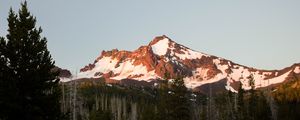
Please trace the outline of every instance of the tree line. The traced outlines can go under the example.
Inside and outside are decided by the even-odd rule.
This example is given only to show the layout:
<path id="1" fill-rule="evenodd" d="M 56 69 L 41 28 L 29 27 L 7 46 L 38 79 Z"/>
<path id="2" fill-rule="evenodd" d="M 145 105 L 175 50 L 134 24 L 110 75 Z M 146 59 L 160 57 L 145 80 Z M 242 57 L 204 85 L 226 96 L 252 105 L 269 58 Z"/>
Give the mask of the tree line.
<path id="1" fill-rule="evenodd" d="M 202 94 L 198 92 L 193 92 L 187 89 L 184 85 L 183 79 L 180 77 L 169 82 L 165 80 L 161 81 L 158 86 L 150 87 L 124 86 L 117 84 L 106 84 L 104 79 L 100 78 L 97 80 L 90 80 L 74 81 L 64 84 L 66 91 L 72 90 L 75 86 L 74 82 L 77 82 L 77 89 L 76 106 L 74 109 L 71 104 L 67 111 L 73 111 L 75 108 L 77 119 L 112 120 L 258 120 L 279 120 L 284 119 L 295 120 L 299 118 L 299 102 L 297 102 L 299 93 L 299 79 L 295 78 L 295 79 L 286 84 L 283 84 L 275 89 L 271 89 L 267 88 L 262 90 L 258 90 L 254 88 L 254 80 L 252 76 L 249 76 L 249 82 L 248 84 L 252 86 L 251 89 L 246 91 L 240 86 L 238 93 L 228 91 L 212 95 L 208 94 Z M 73 102 L 74 98 L 67 93 L 64 93 L 66 99 L 63 101 L 67 104 Z M 292 92 L 288 94 L 283 94 L 287 91 Z M 296 90 L 294 85 L 298 85 Z"/>

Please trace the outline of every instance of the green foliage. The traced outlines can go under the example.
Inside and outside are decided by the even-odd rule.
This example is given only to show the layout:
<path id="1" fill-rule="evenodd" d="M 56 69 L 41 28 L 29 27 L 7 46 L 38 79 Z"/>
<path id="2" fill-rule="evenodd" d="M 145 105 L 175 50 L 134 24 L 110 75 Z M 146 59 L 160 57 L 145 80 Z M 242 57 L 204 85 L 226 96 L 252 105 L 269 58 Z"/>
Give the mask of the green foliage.
<path id="1" fill-rule="evenodd" d="M 249 100 L 248 111 L 249 113 L 247 114 L 249 114 L 247 119 L 249 119 L 254 120 L 257 116 L 256 117 L 256 112 L 254 112 L 257 106 L 257 97 L 258 97 L 255 90 L 255 81 L 252 74 L 248 77 L 249 81 L 249 86 L 250 84 L 251 88 L 249 91 L 250 96 Z"/>
<path id="2" fill-rule="evenodd" d="M 1 68 L 0 75 L 0 92 L 0 119 L 14 119 L 35 120 L 52 120 L 61 118 L 60 105 L 59 101 L 60 99 L 60 91 L 57 76 L 59 74 L 51 71 L 54 67 L 54 63 L 47 48 L 47 39 L 39 35 L 43 32 L 41 28 L 36 29 L 36 19 L 28 11 L 26 2 L 21 4 L 21 8 L 17 14 L 10 8 L 8 19 L 8 33 L 6 37 L 7 40 L 1 37 L 0 44 L 0 64 Z"/>
<path id="3" fill-rule="evenodd" d="M 267 98 L 263 93 L 262 91 L 255 91 L 255 98 L 256 96 L 255 102 L 253 102 L 251 103 L 256 105 L 253 107 L 251 112 L 250 115 L 253 116 L 253 119 L 268 120 L 270 120 L 272 115 L 271 113 L 271 109 L 268 103 Z"/>
<path id="4" fill-rule="evenodd" d="M 76 109 L 76 112 L 78 119 L 89 119 L 93 120 L 114 119 L 131 119 L 146 120 L 155 117 L 156 100 L 155 95 L 156 90 L 150 88 L 146 88 L 129 86 L 124 86 L 117 84 L 105 84 L 103 79 L 99 79 L 93 80 L 76 81 L 77 87 L 77 99 L 76 108 L 73 108 L 72 106 L 68 106 L 69 101 L 73 102 L 73 97 L 69 95 L 73 94 L 72 88 L 74 84 L 74 81 L 64 84 L 68 87 L 65 87 L 66 95 L 67 100 L 64 101 L 67 105 L 66 107 L 67 111 L 71 111 L 74 109 Z"/>
<path id="5" fill-rule="evenodd" d="M 90 114 L 90 115 L 89 119 L 92 120 L 112 120 L 112 115 L 109 111 L 95 110 L 97 111 L 92 111 Z"/>
<path id="6" fill-rule="evenodd" d="M 237 109 L 239 112 L 240 113 L 237 118 L 242 120 L 246 118 L 244 118 L 245 114 L 245 110 L 244 97 L 245 92 L 243 88 L 241 87 L 243 86 L 241 82 L 240 83 L 238 91 Z"/>
<path id="7" fill-rule="evenodd" d="M 173 79 L 175 80 L 170 83 L 170 88 L 164 88 L 160 90 L 160 96 L 158 110 L 158 119 L 165 120 L 188 120 L 191 118 L 190 113 L 190 103 L 189 101 L 187 88 L 185 86 L 182 78 Z"/>
<path id="8" fill-rule="evenodd" d="M 280 85 L 272 94 L 278 104 L 278 118 L 280 119 L 284 119 L 295 120 L 300 118 L 300 81 L 298 77 L 296 76 L 291 80 L 290 81 Z"/>
<path id="9" fill-rule="evenodd" d="M 265 120 L 269 120 L 273 118 L 284 119 L 295 119 L 299 118 L 299 103 L 283 102 L 278 102 L 278 104 L 274 104 L 278 114 L 271 114 L 270 100 L 265 91 L 256 89 L 244 91 L 241 86 L 238 93 L 228 92 L 221 93 L 208 97 L 207 95 L 203 95 L 199 93 L 193 93 L 194 95 L 184 87 L 182 79 L 176 79 L 171 82 L 163 81 L 158 88 L 148 87 L 137 87 L 117 85 L 106 85 L 101 78 L 100 80 L 88 81 L 77 81 L 78 95 L 78 105 L 77 109 L 78 119 L 83 119 L 87 118 L 92 119 L 113 119 L 162 120 L 192 120 L 207 119 L 230 120 L 249 120 L 254 119 Z M 82 116 L 81 111 L 82 109 L 88 113 L 86 116 Z M 72 86 L 72 82 L 66 84 Z"/>
<path id="10" fill-rule="evenodd" d="M 300 101 L 300 80 L 295 77 L 296 78 L 286 83 L 281 85 L 278 87 L 277 88 L 275 92 L 273 92 L 273 96 L 274 95 L 276 100 L 279 102 L 295 103 L 299 103 Z"/>

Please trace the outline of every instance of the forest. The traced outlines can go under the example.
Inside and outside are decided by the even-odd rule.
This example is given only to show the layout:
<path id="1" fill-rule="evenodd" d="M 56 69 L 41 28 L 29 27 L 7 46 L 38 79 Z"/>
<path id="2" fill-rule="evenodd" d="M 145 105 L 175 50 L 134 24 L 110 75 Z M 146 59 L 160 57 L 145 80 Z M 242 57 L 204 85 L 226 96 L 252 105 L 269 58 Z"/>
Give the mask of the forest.
<path id="1" fill-rule="evenodd" d="M 184 86 L 182 79 L 177 79 L 172 83 L 163 82 L 159 85 L 155 87 L 130 87 L 117 84 L 105 84 L 104 79 L 99 78 L 99 80 L 85 80 L 68 82 L 62 85 L 63 93 L 63 103 L 62 108 L 64 113 L 66 113 L 74 119 L 115 120 L 258 120 L 256 119 L 265 120 L 277 119 L 280 120 L 295 120 L 299 118 L 299 108 L 300 83 L 299 79 L 292 80 L 285 84 L 278 86 L 276 90 L 272 89 L 256 90 L 252 89 L 247 92 L 240 88 L 237 94 L 229 91 L 216 94 L 209 93 L 207 94 L 202 94 L 198 92 L 192 92 Z"/>

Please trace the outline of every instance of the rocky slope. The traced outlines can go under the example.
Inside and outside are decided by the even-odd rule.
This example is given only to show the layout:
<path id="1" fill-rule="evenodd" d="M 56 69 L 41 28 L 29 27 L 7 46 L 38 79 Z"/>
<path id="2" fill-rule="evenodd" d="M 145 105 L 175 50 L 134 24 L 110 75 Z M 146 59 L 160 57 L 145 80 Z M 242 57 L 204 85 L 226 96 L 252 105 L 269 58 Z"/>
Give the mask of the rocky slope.
<path id="1" fill-rule="evenodd" d="M 61 82 L 65 82 L 70 81 L 71 78 L 72 80 L 72 75 L 70 71 L 66 69 L 63 69 L 59 67 L 55 66 L 52 70 L 54 72 L 58 72 L 59 73 L 58 76 L 59 77 Z"/>
<path id="2" fill-rule="evenodd" d="M 101 77 L 105 78 L 107 82 L 117 82 L 125 80 L 147 81 L 148 82 L 156 80 L 163 80 L 166 74 L 169 74 L 169 80 L 180 76 L 184 77 L 184 80 L 187 87 L 192 89 L 204 91 L 208 89 L 208 85 L 214 85 L 215 88 L 236 91 L 240 81 L 242 84 L 244 89 L 250 89 L 249 82 L 249 76 L 253 75 L 255 82 L 255 88 L 261 88 L 281 83 L 294 77 L 300 75 L 300 64 L 296 64 L 281 70 L 261 70 L 237 64 L 229 60 L 196 51 L 175 42 L 166 36 L 165 35 L 156 37 L 147 45 L 141 47 L 134 51 L 127 51 L 115 49 L 111 51 L 102 51 L 101 56 L 96 59 L 93 63 L 88 65 L 81 69 L 76 79 L 85 78 L 97 78 Z"/>

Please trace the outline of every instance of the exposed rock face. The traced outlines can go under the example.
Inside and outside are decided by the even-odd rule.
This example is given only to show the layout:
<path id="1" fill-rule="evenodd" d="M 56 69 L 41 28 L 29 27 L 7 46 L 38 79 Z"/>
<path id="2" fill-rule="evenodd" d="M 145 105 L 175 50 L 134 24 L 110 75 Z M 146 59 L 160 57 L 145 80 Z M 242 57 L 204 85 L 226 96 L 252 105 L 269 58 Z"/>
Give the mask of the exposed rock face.
<path id="1" fill-rule="evenodd" d="M 142 46 L 134 51 L 127 51 L 114 49 L 111 51 L 102 51 L 101 55 L 95 60 L 93 64 L 90 64 L 81 69 L 79 74 L 79 78 L 91 78 L 104 77 L 106 81 L 123 80 L 128 79 L 132 80 L 145 81 L 162 80 L 166 74 L 169 74 L 171 79 L 181 76 L 184 77 L 185 83 L 187 87 L 200 89 L 199 86 L 205 87 L 203 90 L 207 90 L 205 86 L 209 84 L 215 83 L 218 87 L 233 91 L 237 90 L 236 84 L 240 82 L 242 83 L 244 89 L 251 89 L 248 83 L 250 74 L 254 76 L 256 89 L 257 88 L 265 87 L 273 84 L 277 84 L 300 74 L 300 64 L 294 64 L 293 66 L 280 70 L 260 70 L 237 64 L 225 59 L 211 55 L 195 51 L 182 45 L 178 44 L 166 36 L 164 35 L 156 37 L 146 46 Z"/>
<path id="2" fill-rule="evenodd" d="M 80 69 L 80 72 L 83 72 L 91 70 L 95 67 L 95 64 L 90 64 L 86 66 L 85 67 Z"/>
<path id="3" fill-rule="evenodd" d="M 59 74 L 59 77 L 64 78 L 70 78 L 72 75 L 70 71 L 66 69 L 58 68 L 60 67 L 56 67 L 52 69 L 52 71 L 57 72 L 58 70 Z"/>

